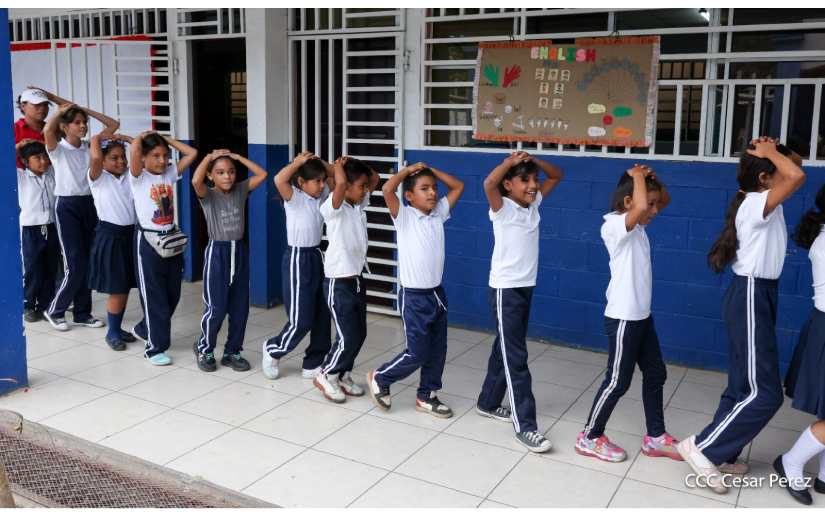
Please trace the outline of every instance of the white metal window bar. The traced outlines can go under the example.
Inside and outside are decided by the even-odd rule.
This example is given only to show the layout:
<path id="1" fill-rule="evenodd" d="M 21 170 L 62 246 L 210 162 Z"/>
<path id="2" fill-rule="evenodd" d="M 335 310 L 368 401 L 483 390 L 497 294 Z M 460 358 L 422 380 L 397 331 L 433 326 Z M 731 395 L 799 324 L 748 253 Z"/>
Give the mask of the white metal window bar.
<path id="1" fill-rule="evenodd" d="M 404 31 L 406 20 L 406 10 L 402 8 L 396 9 L 306 8 L 291 8 L 288 12 L 288 34 L 293 36 L 310 34 L 329 33 L 360 33 L 398 31 Z"/>
<path id="2" fill-rule="evenodd" d="M 242 8 L 219 8 L 215 9 L 201 8 L 180 8 L 176 10 L 177 22 L 177 39 L 181 40 L 204 39 L 213 39 L 239 37 L 246 37 L 246 10 Z"/>
<path id="3" fill-rule="evenodd" d="M 11 42 L 30 42 L 82 38 L 101 38 L 141 34 L 151 36 L 164 36 L 166 32 L 166 9 L 101 9 L 77 11 L 67 11 L 66 13 L 31 17 L 14 17 L 9 20 Z"/>

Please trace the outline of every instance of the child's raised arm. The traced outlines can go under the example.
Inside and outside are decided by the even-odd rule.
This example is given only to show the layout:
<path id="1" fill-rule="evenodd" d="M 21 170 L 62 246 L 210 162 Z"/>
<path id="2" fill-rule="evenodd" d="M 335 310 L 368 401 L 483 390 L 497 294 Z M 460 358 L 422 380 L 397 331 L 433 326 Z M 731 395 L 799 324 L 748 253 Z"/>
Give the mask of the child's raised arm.
<path id="1" fill-rule="evenodd" d="M 626 173 L 633 178 L 632 206 L 628 211 L 626 215 L 625 222 L 626 230 L 630 231 L 636 226 L 648 209 L 647 202 L 647 189 L 645 181 L 647 176 L 651 174 L 651 170 L 648 166 L 635 164 L 633 168 L 629 169 Z"/>
<path id="2" fill-rule="evenodd" d="M 141 174 L 143 169 L 142 160 L 142 141 L 144 137 L 152 131 L 145 131 L 140 133 L 131 141 L 129 151 L 129 169 L 133 177 L 139 177 Z"/>
<path id="3" fill-rule="evenodd" d="M 332 208 L 335 210 L 339 209 L 344 201 L 347 187 L 347 177 L 344 169 L 344 165 L 350 157 L 347 156 L 341 156 L 334 162 L 334 170 L 335 186 L 332 193 Z"/>
<path id="4" fill-rule="evenodd" d="M 90 141 L 90 146 L 89 177 L 92 181 L 96 181 L 102 173 L 103 169 L 103 152 L 101 146 L 101 139 L 111 139 L 115 136 L 105 129 L 92 137 Z"/>
<path id="5" fill-rule="evenodd" d="M 563 179 L 564 175 L 560 168 L 539 158 L 533 157 L 529 158 L 546 174 L 546 179 L 541 183 L 540 190 L 542 197 L 546 197 L 560 182 Z"/>
<path id="6" fill-rule="evenodd" d="M 304 151 L 295 156 L 292 162 L 283 167 L 273 179 L 275 185 L 282 198 L 286 201 L 290 201 L 293 194 L 291 179 L 304 163 L 316 156 L 312 152 Z M 329 169 L 327 173 L 329 175 Z"/>
<path id="7" fill-rule="evenodd" d="M 388 209 L 392 218 L 396 219 L 401 203 L 396 193 L 399 186 L 408 175 L 413 175 L 426 167 L 426 164 L 420 162 L 415 164 L 405 167 L 389 178 L 382 187 L 382 192 Z"/>
<path id="8" fill-rule="evenodd" d="M 254 162 L 245 157 L 235 153 L 230 153 L 229 157 L 240 162 L 245 166 L 253 173 L 253 177 L 249 178 L 248 189 L 249 193 L 254 190 L 264 183 L 268 174 L 267 171 Z"/>
<path id="9" fill-rule="evenodd" d="M 504 203 L 499 189 L 499 185 L 510 168 L 525 160 L 526 153 L 522 152 L 513 152 L 502 161 L 499 165 L 495 167 L 485 179 L 483 183 L 483 187 L 490 206 L 493 212 L 498 212 Z"/>
<path id="10" fill-rule="evenodd" d="M 60 106 L 57 112 L 47 120 L 43 130 L 44 139 L 47 150 L 51 151 L 57 148 L 60 138 L 60 118 L 70 109 L 77 106 L 71 103 L 67 103 Z"/>
<path id="11" fill-rule="evenodd" d="M 777 150 L 775 140 L 765 137 L 761 137 L 751 143 L 755 146 L 755 150 L 747 149 L 747 153 L 759 158 L 769 159 L 777 169 L 773 184 L 768 194 L 764 210 L 763 217 L 767 217 L 772 211 L 801 187 L 806 177 L 804 171 L 795 163 L 791 157 L 784 155 Z"/>
<path id="12" fill-rule="evenodd" d="M 197 149 L 168 136 L 161 135 L 169 145 L 180 152 L 182 156 L 177 164 L 178 175 L 182 175 L 185 170 L 193 163 L 196 158 L 198 153 Z"/>
<path id="13" fill-rule="evenodd" d="M 435 177 L 446 185 L 448 189 L 447 195 L 446 196 L 451 209 L 453 208 L 462 194 L 464 189 L 464 183 L 463 181 L 435 168 L 430 167 Z"/>

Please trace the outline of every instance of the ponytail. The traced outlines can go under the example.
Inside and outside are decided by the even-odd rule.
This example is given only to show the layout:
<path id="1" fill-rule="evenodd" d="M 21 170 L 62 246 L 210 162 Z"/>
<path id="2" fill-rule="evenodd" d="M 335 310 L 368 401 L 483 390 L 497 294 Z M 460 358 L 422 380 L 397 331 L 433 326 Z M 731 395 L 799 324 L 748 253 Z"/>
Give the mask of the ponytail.
<path id="1" fill-rule="evenodd" d="M 735 259 L 738 243 L 736 228 L 736 216 L 739 208 L 746 196 L 744 192 L 740 190 L 731 202 L 727 211 L 724 228 L 712 246 L 708 255 L 707 259 L 709 267 L 716 273 L 721 273 L 725 268 L 729 264 Z"/>
<path id="2" fill-rule="evenodd" d="M 822 226 L 825 222 L 825 185 L 823 185 L 818 192 L 815 199 L 816 209 L 812 209 L 806 212 L 795 229 L 793 239 L 799 247 L 806 249 L 810 249 L 814 241 L 819 234 Z"/>

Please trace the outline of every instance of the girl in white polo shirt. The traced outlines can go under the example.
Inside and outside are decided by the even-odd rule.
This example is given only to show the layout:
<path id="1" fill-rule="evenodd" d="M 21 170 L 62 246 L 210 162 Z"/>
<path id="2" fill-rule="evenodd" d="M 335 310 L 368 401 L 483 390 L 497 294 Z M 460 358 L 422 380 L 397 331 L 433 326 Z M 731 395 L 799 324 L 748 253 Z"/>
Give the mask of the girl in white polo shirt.
<path id="1" fill-rule="evenodd" d="M 314 379 L 331 345 L 330 316 L 326 301 L 326 292 L 323 287 L 324 274 L 323 255 L 320 247 L 323 223 L 320 207 L 329 195 L 328 181 L 333 175 L 333 167 L 310 152 L 303 152 L 298 155 L 275 176 L 274 182 L 282 198 L 286 219 L 287 248 L 282 259 L 282 276 L 283 298 L 288 320 L 279 334 L 263 341 L 262 368 L 263 375 L 274 380 L 280 376 L 279 361 L 296 347 L 309 332 L 310 342 L 304 353 L 302 378 Z"/>
<path id="2" fill-rule="evenodd" d="M 91 327 L 102 327 L 103 323 L 91 315 L 92 302 L 89 284 L 89 259 L 96 226 L 98 221 L 87 177 L 89 165 L 89 142 L 82 139 L 87 135 L 89 115 L 100 121 L 109 133 L 114 133 L 119 126 L 119 122 L 100 113 L 72 104 L 60 106 L 58 113 L 47 121 L 43 132 L 46 145 L 55 173 L 55 219 L 63 257 L 64 277 L 48 309 L 44 315 L 51 325 L 60 332 L 70 330 L 65 318 L 65 311 L 73 303 L 73 324 Z"/>
<path id="3" fill-rule="evenodd" d="M 645 228 L 671 200 L 664 186 L 647 166 L 636 165 L 620 178 L 611 203 L 613 211 L 605 215 L 601 235 L 609 254 L 611 278 L 606 293 L 605 326 L 609 341 L 608 367 L 603 381 L 596 395 L 584 429 L 577 438 L 575 446 L 577 453 L 610 462 L 620 462 L 627 458 L 625 450 L 610 441 L 604 433 L 607 422 L 616 404 L 629 387 L 637 363 L 643 375 L 643 401 L 647 430 L 642 442 L 642 453 L 655 457 L 665 457 L 681 460 L 675 448 L 676 440 L 665 431 L 663 411 L 663 388 L 666 378 L 666 367 L 663 361 L 651 311 L 652 275 L 649 243 Z"/>
<path id="4" fill-rule="evenodd" d="M 332 193 L 319 208 L 326 224 L 329 244 L 325 256 L 324 267 L 325 279 L 324 283 L 327 303 L 336 328 L 336 339 L 325 359 L 313 383 L 331 402 L 342 403 L 346 401 L 346 395 L 362 396 L 365 390 L 354 382 L 351 374 L 355 359 L 366 337 L 366 289 L 362 274 L 367 265 L 366 258 L 368 245 L 366 208 L 370 202 L 370 195 L 379 182 L 379 175 L 362 161 L 344 155 L 334 163 L 335 188 Z"/>
<path id="5" fill-rule="evenodd" d="M 89 288 L 109 295 L 107 302 L 107 322 L 108 329 L 105 339 L 112 350 L 121 351 L 126 349 L 126 343 L 135 342 L 136 337 L 120 328 L 128 299 L 129 291 L 136 286 L 134 270 L 133 243 L 135 216 L 133 199 L 127 171 L 126 146 L 132 139 L 128 136 L 103 132 L 94 136 L 90 143 L 90 164 L 88 180 L 99 219 L 91 252 Z"/>
<path id="6" fill-rule="evenodd" d="M 526 338 L 533 291 L 537 280 L 540 217 L 539 208 L 543 200 L 561 181 L 563 174 L 557 167 L 523 152 L 515 152 L 510 155 L 489 174 L 483 184 L 490 208 L 489 217 L 492 222 L 495 241 L 489 278 L 489 299 L 495 320 L 497 332 L 488 363 L 488 369 L 475 410 L 480 415 L 513 424 L 517 441 L 531 451 L 541 453 L 548 451 L 552 445 L 538 429 L 531 377 L 527 362 L 528 356 Z M 506 390 L 508 394 L 510 407 L 501 406 Z M 543 181 L 539 181 L 539 169 L 547 176 Z"/>
<path id="7" fill-rule="evenodd" d="M 706 477 L 708 487 L 718 493 L 727 492 L 720 473 L 746 473 L 747 465 L 735 461 L 743 449 L 762 430 L 783 403 L 775 327 L 778 299 L 778 283 L 787 250 L 787 229 L 781 203 L 788 198 L 804 183 L 805 175 L 799 166 L 801 159 L 771 138 L 763 137 L 753 141 L 740 160 L 737 178 L 739 189 L 728 210 L 724 228 L 709 252 L 708 263 L 719 274 L 731 263 L 734 276 L 724 296 L 722 310 L 729 339 L 729 380 L 712 422 L 701 432 L 682 441 L 677 449 L 697 474 Z"/>
<path id="8" fill-rule="evenodd" d="M 394 383 L 402 380 L 420 368 L 421 372 L 415 407 L 419 411 L 441 418 L 450 418 L 453 414 L 452 410 L 438 399 L 437 392 L 442 386 L 442 377 L 447 351 L 447 297 L 441 285 L 444 265 L 445 247 L 443 225 L 464 190 L 464 182 L 421 162 L 403 169 L 386 181 L 382 189 L 387 206 L 397 231 L 399 271 L 399 305 L 405 333 L 405 349 L 395 357 L 367 375 L 367 385 L 371 396 L 376 405 L 383 410 L 389 410 L 391 403 L 389 387 Z M 437 180 L 442 181 L 449 189 L 446 195 L 438 199 Z M 403 184 L 403 194 L 408 206 L 402 205 L 396 193 L 398 186 Z"/>

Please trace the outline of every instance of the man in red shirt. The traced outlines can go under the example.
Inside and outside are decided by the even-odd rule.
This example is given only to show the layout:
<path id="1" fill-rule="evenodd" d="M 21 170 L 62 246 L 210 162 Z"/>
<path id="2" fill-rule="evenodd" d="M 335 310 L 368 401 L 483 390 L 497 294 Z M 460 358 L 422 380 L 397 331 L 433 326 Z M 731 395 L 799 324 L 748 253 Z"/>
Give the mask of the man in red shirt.
<path id="1" fill-rule="evenodd" d="M 54 102 L 59 105 L 69 102 L 64 99 L 48 93 L 36 88 L 28 88 L 22 92 L 18 99 L 18 107 L 23 115 L 14 125 L 14 131 L 15 145 L 25 139 L 32 139 L 37 141 L 44 142 L 44 137 L 42 133 L 49 111 L 49 101 Z M 17 166 L 20 168 L 25 168 L 22 163 L 18 158 Z"/>

